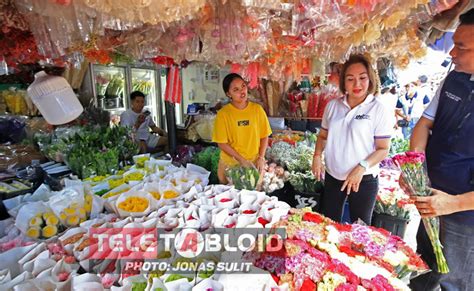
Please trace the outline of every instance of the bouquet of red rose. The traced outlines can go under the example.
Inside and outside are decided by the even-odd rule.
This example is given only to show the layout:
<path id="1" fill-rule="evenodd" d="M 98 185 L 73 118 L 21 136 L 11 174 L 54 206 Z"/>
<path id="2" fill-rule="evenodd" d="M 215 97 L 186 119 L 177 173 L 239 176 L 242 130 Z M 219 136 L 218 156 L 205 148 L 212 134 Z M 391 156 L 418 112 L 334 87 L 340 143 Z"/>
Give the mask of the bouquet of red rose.
<path id="1" fill-rule="evenodd" d="M 400 168 L 402 177 L 407 185 L 408 194 L 414 196 L 431 196 L 430 184 L 426 169 L 424 166 L 425 156 L 423 153 L 411 152 L 405 152 L 407 153 L 397 155 L 393 157 L 393 162 Z M 446 260 L 442 251 L 442 246 L 439 239 L 439 219 L 436 217 L 422 219 L 424 225 L 431 242 L 436 257 L 438 272 L 443 273 L 448 273 L 449 269 Z"/>

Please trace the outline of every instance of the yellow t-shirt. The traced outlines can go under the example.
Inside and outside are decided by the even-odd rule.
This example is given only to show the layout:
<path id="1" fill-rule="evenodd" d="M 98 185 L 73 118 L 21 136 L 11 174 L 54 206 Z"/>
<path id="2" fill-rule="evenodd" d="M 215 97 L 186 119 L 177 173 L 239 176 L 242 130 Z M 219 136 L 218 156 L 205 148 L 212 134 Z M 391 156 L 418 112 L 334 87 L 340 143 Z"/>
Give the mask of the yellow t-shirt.
<path id="1" fill-rule="evenodd" d="M 215 121 L 212 140 L 217 143 L 227 143 L 235 150 L 246 159 L 253 162 L 258 156 L 260 144 L 260 139 L 268 136 L 272 133 L 266 113 L 261 106 L 253 102 L 249 102 L 246 108 L 241 110 L 230 104 L 225 105 L 222 109 L 218 111 Z M 228 165 L 234 165 L 239 163 L 233 158 L 221 150 L 220 159 Z"/>

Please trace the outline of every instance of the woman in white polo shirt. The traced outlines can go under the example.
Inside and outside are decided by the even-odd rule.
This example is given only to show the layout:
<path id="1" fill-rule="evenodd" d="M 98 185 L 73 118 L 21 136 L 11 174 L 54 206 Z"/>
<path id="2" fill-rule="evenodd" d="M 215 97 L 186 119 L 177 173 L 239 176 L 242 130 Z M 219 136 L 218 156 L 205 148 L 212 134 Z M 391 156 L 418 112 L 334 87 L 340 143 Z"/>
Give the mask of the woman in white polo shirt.
<path id="1" fill-rule="evenodd" d="M 377 76 L 369 60 L 361 55 L 352 55 L 347 62 L 343 64 L 340 77 L 340 90 L 345 93 L 343 97 L 333 100 L 327 105 L 323 117 L 321 129 L 316 144 L 312 167 L 313 173 L 318 180 L 325 174 L 325 191 L 321 201 L 322 213 L 335 221 L 341 221 L 345 201 L 349 199 L 350 218 L 353 223 L 359 219 L 370 225 L 373 210 L 378 190 L 378 165 L 388 154 L 394 121 L 393 112 L 389 112 L 387 108 L 373 96 L 377 89 Z M 325 157 L 325 167 L 321 157 L 324 150 Z"/>

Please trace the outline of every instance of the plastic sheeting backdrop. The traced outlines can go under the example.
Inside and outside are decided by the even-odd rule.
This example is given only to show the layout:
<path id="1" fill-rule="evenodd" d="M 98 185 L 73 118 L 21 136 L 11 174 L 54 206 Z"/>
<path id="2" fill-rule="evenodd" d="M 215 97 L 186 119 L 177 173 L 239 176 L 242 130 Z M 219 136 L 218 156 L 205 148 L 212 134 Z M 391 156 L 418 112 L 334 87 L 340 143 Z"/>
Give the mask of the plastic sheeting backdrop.
<path id="1" fill-rule="evenodd" d="M 250 78 L 257 76 L 280 81 L 288 77 L 299 79 L 302 73 L 322 73 L 325 65 L 331 61 L 342 61 L 352 52 L 367 52 L 375 59 L 383 56 L 390 57 L 396 66 L 406 66 L 411 58 L 421 57 L 425 54 L 424 36 L 416 32 L 419 24 L 429 21 L 433 15 L 453 5 L 458 1 L 398 0 L 393 1 L 369 0 L 364 1 L 294 0 L 157 0 L 141 1 L 141 6 L 130 0 L 101 1 L 76 0 L 72 1 L 56 0 L 1 0 L 0 5 L 0 18 L 4 38 L 0 38 L 0 53 L 9 65 L 41 59 L 54 64 L 68 63 L 77 67 L 85 58 L 93 62 L 106 64 L 114 62 L 135 60 L 150 60 L 162 64 L 170 64 L 169 56 L 177 62 L 184 60 L 197 60 L 219 65 L 234 62 L 233 70 L 246 74 Z"/>

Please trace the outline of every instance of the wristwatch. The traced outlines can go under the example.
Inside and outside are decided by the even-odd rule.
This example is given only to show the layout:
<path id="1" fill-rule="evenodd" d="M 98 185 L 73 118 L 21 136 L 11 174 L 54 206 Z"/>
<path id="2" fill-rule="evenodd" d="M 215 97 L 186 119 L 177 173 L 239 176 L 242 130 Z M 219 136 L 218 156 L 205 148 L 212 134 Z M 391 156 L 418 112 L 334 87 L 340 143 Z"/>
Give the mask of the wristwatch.
<path id="1" fill-rule="evenodd" d="M 365 160 L 363 160 L 359 162 L 359 165 L 365 169 L 363 170 L 368 170 L 369 168 L 369 163 Z"/>

